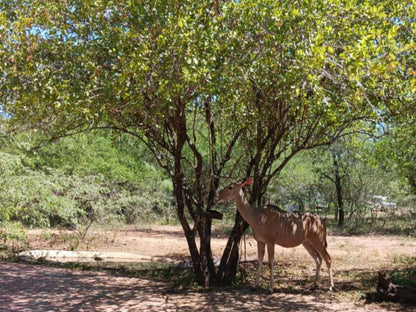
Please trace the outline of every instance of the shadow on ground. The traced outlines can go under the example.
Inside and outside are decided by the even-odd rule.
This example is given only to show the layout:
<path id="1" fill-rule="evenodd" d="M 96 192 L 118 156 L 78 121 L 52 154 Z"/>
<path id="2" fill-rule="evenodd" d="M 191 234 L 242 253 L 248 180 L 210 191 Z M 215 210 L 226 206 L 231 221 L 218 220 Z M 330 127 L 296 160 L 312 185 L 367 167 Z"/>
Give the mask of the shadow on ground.
<path id="1" fill-rule="evenodd" d="M 314 292 L 285 289 L 280 289 L 275 293 L 271 294 L 263 290 L 254 290 L 249 286 L 202 292 L 187 290 L 179 290 L 170 283 L 159 280 L 151 280 L 141 277 L 122 276 L 100 272 L 84 271 L 29 264 L 0 262 L 0 311 L 197 311 L 295 311 L 387 311 L 376 305 L 358 306 L 350 302 L 339 302 L 335 295 L 321 291 L 318 295 Z"/>

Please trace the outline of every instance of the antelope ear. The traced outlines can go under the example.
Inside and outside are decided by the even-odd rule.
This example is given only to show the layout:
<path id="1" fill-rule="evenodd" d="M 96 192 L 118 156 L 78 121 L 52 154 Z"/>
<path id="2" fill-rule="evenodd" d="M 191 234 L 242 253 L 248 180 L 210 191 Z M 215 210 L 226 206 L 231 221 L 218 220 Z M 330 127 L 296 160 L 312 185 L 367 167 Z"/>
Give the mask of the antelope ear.
<path id="1" fill-rule="evenodd" d="M 253 180 L 253 177 L 249 177 L 249 178 L 245 180 L 242 184 L 242 187 L 248 186 L 252 184 Z"/>

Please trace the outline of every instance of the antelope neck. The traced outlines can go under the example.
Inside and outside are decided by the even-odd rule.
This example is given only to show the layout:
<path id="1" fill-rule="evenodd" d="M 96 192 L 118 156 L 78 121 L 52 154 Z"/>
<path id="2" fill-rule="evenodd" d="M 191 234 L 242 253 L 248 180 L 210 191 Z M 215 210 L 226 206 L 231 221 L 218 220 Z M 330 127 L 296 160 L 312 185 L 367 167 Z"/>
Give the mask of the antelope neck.
<path id="1" fill-rule="evenodd" d="M 239 211 L 242 217 L 251 225 L 252 225 L 254 218 L 255 220 L 256 209 L 252 207 L 246 198 L 243 189 L 240 189 L 238 193 L 234 196 L 234 200 Z"/>

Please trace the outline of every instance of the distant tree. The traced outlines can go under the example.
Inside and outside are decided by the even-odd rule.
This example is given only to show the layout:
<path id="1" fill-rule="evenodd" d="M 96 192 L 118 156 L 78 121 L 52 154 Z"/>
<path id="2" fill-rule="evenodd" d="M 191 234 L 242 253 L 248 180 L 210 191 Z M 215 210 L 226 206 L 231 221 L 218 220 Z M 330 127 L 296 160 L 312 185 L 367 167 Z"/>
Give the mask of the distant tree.
<path id="1" fill-rule="evenodd" d="M 374 196 L 379 195 L 398 198 L 406 196 L 406 190 L 402 189 L 403 180 L 393 166 L 386 166 L 387 161 L 393 164 L 391 159 L 380 161 L 380 155 L 378 149 L 380 146 L 379 138 L 370 137 L 365 135 L 355 137 L 341 138 L 329 147 L 325 147 L 317 149 L 311 153 L 313 161 L 313 169 L 317 176 L 315 186 L 323 196 L 326 202 L 335 208 L 334 211 L 335 218 L 339 226 L 351 225 L 352 219 L 356 219 L 366 215 L 374 201 Z M 344 213 L 344 220 L 340 215 L 341 207 Z"/>
<path id="2" fill-rule="evenodd" d="M 407 109 L 403 108 L 400 112 L 400 114 L 394 114 L 391 122 L 387 126 L 387 134 L 375 144 L 377 161 L 383 166 L 392 170 L 397 170 L 402 176 L 406 178 L 413 194 L 416 195 L 416 146 L 414 139 L 416 136 L 416 130 L 415 117 L 416 111 L 414 107 L 410 107 Z"/>
<path id="3" fill-rule="evenodd" d="M 385 110 L 385 89 L 393 89 L 388 101 L 408 101 L 411 84 L 401 83 L 397 67 L 401 62 L 399 55 L 410 52 L 415 47 L 410 35 L 414 35 L 414 7 L 411 1 L 401 2 L 382 1 L 374 5 L 359 0 L 344 4 L 336 2 L 281 3 L 274 1 L 142 1 L 136 4 L 125 2 L 31 2 L 23 1 L 2 2 L 0 9 L 0 28 L 8 30 L 2 34 L 3 48 L 0 53 L 0 101 L 9 116 L 11 129 L 29 129 L 44 132 L 52 139 L 95 128 L 105 128 L 129 134 L 144 143 L 172 181 L 177 213 L 187 240 L 197 282 L 205 286 L 230 283 L 235 277 L 238 259 L 238 244 L 247 225 L 238 214 L 219 267 L 215 268 L 210 246 L 212 218 L 219 216 L 212 211 L 213 197 L 222 177 L 230 177 L 236 174 L 255 176 L 249 201 L 259 205 L 273 177 L 277 176 L 294 155 L 303 150 L 329 144 L 338 137 L 352 133 L 375 122 Z M 403 35 L 403 27 L 409 35 Z"/>

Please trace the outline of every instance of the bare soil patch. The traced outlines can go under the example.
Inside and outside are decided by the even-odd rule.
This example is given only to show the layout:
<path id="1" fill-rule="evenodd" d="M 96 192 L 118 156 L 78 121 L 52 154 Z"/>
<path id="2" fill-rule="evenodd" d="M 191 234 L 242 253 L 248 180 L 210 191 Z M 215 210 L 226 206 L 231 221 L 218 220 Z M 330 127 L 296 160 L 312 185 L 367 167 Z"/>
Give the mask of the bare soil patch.
<path id="1" fill-rule="evenodd" d="M 362 297 L 363 293 L 375 285 L 378 270 L 405 270 L 416 262 L 416 243 L 415 239 L 396 236 L 328 236 L 328 251 L 333 259 L 334 277 L 338 292 L 332 293 L 325 292 L 328 286 L 328 275 L 324 265 L 321 274 L 321 290 L 310 291 L 314 275 L 314 263 L 303 247 L 287 249 L 276 246 L 275 292 L 271 295 L 267 291 L 269 273 L 266 267 L 263 273 L 262 289 L 254 289 L 255 262 L 257 251 L 255 240 L 250 235 L 243 240 L 241 248 L 241 259 L 248 261 L 241 265 L 247 274 L 240 285 L 226 288 L 204 291 L 194 288 L 185 288 L 178 286 L 175 282 L 157 274 L 121 274 L 117 272 L 87 271 L 34 264 L 0 262 L 0 311 L 218 311 L 414 311 L 415 307 L 400 303 L 376 303 L 366 304 Z M 107 231 L 99 230 L 91 232 L 78 249 L 83 251 L 132 253 L 176 265 L 189 259 L 187 244 L 180 227 L 174 226 L 150 226 L 143 228 L 130 228 L 117 231 Z M 30 249 L 67 249 L 70 232 L 29 230 Z M 214 257 L 220 257 L 227 240 L 225 236 L 218 234 L 212 241 Z M 100 259 L 99 264 L 105 267 L 105 262 Z M 183 271 L 177 270 L 179 275 Z"/>

